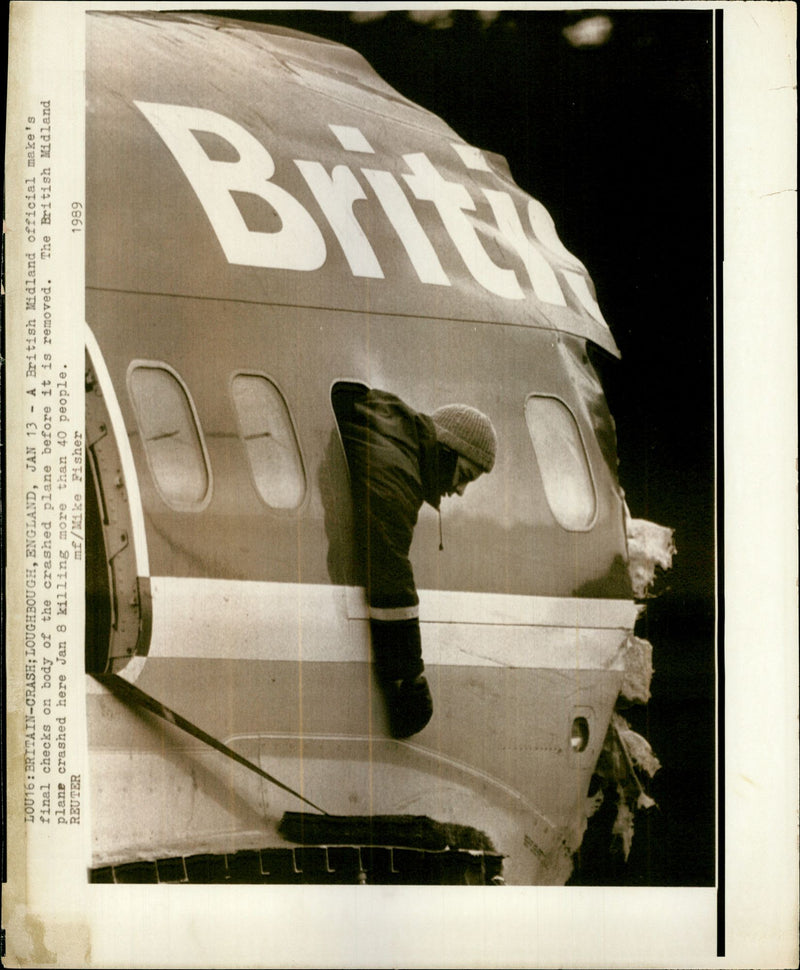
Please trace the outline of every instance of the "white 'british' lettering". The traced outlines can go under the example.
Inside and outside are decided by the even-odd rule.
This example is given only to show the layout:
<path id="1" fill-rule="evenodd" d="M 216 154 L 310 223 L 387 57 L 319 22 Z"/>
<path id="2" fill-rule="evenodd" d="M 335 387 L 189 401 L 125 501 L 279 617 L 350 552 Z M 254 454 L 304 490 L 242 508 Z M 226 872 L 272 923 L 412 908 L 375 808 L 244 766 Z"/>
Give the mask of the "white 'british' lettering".
<path id="1" fill-rule="evenodd" d="M 326 217 L 340 244 L 353 275 L 372 278 L 384 278 L 383 273 L 372 248 L 353 212 L 353 202 L 366 199 L 366 195 L 349 168 L 338 164 L 329 176 L 320 162 L 295 160 L 296 164 Z"/>
<path id="2" fill-rule="evenodd" d="M 274 180 L 275 164 L 269 151 L 250 132 L 225 116 L 207 109 L 136 101 L 138 107 L 168 147 L 197 196 L 230 263 L 257 267 L 314 271 L 326 264 L 327 248 L 321 229 L 304 204 Z M 473 279 L 487 291 L 509 300 L 522 300 L 525 296 L 516 272 L 491 260 L 478 227 L 502 249 L 519 256 L 537 299 L 550 305 L 566 306 L 564 286 L 595 320 L 606 325 L 581 262 L 563 246 L 548 211 L 536 199 L 528 198 L 527 215 L 532 238 L 527 234 L 511 195 L 477 183 L 491 210 L 496 225 L 482 224 L 468 214 L 476 212 L 476 202 L 463 184 L 444 178 L 424 152 L 401 155 L 409 170 L 401 176 L 416 201 L 432 203 L 448 236 Z M 383 280 L 384 271 L 353 206 L 357 202 L 371 204 L 366 192 L 351 168 L 340 164 L 328 172 L 319 161 L 293 160 L 336 238 L 354 276 Z M 447 287 L 451 284 L 426 230 L 396 176 L 387 171 L 362 167 L 361 172 L 404 249 L 420 282 Z M 277 215 L 281 226 L 273 232 L 250 230 L 234 198 L 236 192 L 260 196 Z M 357 127 L 328 125 L 344 150 L 374 154 L 373 148 Z M 491 178 L 492 170 L 478 148 L 451 143 L 466 167 L 478 173 L 477 179 Z M 235 161 L 210 158 L 194 132 L 208 132 L 222 139 L 235 151 Z M 555 256 L 555 264 L 545 254 Z"/>
<path id="3" fill-rule="evenodd" d="M 435 205 L 445 227 L 459 254 L 475 280 L 491 292 L 508 299 L 523 299 L 524 295 L 513 270 L 499 267 L 489 258 L 477 234 L 476 229 L 465 214 L 465 210 L 474 212 L 475 204 L 464 186 L 443 178 L 423 152 L 402 156 L 414 174 L 403 176 L 417 199 L 429 201 Z"/>
<path id="4" fill-rule="evenodd" d="M 450 281 L 444 271 L 433 247 L 418 220 L 398 182 L 390 172 L 368 169 L 361 170 L 375 193 L 386 215 L 396 232 L 420 280 L 424 283 L 450 286 Z"/>
<path id="5" fill-rule="evenodd" d="M 292 195 L 270 180 L 275 170 L 273 159 L 265 148 L 244 128 L 216 112 L 197 108 L 136 101 L 136 105 L 148 119 L 170 150 L 190 182 L 208 217 L 227 258 L 232 264 L 311 271 L 321 268 L 326 258 L 326 246 L 320 230 L 308 212 Z M 249 230 L 232 195 L 234 191 L 256 194 L 278 213 L 282 228 L 270 233 Z M 235 149 L 239 157 L 235 162 L 211 160 L 193 134 L 194 130 L 213 133 L 224 139 Z"/>
<path id="6" fill-rule="evenodd" d="M 550 304 L 567 305 L 564 295 L 555 273 L 537 246 L 528 239 L 524 232 L 519 216 L 511 198 L 507 193 L 484 188 L 483 191 L 489 202 L 499 229 L 505 240 L 515 248 L 525 267 L 534 291 L 539 299 Z"/>

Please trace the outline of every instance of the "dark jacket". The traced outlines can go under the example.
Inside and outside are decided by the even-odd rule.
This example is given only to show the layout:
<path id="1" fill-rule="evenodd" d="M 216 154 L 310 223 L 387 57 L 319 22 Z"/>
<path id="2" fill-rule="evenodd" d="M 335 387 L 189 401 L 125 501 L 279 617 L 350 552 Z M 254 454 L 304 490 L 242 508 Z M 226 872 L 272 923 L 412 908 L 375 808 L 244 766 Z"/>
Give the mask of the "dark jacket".
<path id="1" fill-rule="evenodd" d="M 350 470 L 357 534 L 366 572 L 365 577 L 376 663 L 389 675 L 399 678 L 417 675 L 422 669 L 418 619 L 418 599 L 409 554 L 420 507 L 424 500 L 438 509 L 443 491 L 442 480 L 453 475 L 455 457 L 438 444 L 433 423 L 429 417 L 412 409 L 395 395 L 378 390 L 368 390 L 354 397 L 350 406 L 339 421 Z"/>

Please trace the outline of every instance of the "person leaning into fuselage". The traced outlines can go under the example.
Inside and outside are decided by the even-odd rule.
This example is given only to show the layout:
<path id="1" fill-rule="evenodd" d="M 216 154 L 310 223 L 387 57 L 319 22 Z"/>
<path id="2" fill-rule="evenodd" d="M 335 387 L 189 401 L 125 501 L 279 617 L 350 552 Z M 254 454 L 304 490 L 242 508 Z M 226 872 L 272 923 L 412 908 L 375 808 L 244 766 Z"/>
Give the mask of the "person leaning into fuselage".
<path id="1" fill-rule="evenodd" d="M 339 421 L 350 470 L 357 534 L 366 569 L 366 584 L 374 665 L 386 701 L 391 734 L 399 739 L 420 732 L 433 715 L 433 701 L 424 671 L 419 621 L 419 602 L 409 555 L 413 533 L 423 501 L 438 511 L 443 496 L 463 495 L 468 484 L 493 468 L 498 440 L 489 417 L 465 404 L 448 404 L 427 415 L 414 410 L 392 393 L 366 389 L 352 399 L 346 414 Z"/>

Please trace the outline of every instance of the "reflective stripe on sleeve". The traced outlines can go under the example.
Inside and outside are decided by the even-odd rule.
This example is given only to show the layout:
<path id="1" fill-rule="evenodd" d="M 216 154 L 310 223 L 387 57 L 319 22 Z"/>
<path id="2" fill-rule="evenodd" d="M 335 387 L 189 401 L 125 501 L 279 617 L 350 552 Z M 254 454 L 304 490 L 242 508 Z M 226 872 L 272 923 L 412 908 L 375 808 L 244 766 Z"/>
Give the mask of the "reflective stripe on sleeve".
<path id="1" fill-rule="evenodd" d="M 416 605 L 389 608 L 369 607 L 369 618 L 384 621 L 396 621 L 414 619 L 419 617 L 419 606 Z"/>

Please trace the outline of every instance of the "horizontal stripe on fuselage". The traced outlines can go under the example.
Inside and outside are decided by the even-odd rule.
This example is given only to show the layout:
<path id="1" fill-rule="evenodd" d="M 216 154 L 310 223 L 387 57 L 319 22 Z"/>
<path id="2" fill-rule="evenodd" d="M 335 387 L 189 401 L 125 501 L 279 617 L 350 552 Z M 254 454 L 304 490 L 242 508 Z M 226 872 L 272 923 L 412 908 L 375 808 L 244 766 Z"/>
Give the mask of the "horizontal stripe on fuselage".
<path id="1" fill-rule="evenodd" d="M 291 584 L 186 578 L 152 577 L 153 633 L 149 657 L 214 658 L 317 662 L 365 662 L 369 660 L 369 611 L 362 588 L 315 584 Z M 421 590 L 419 594 L 425 663 L 431 665 L 536 667 L 574 669 L 621 669 L 618 653 L 635 621 L 639 608 L 631 601 L 533 597 L 471 592 Z"/>

